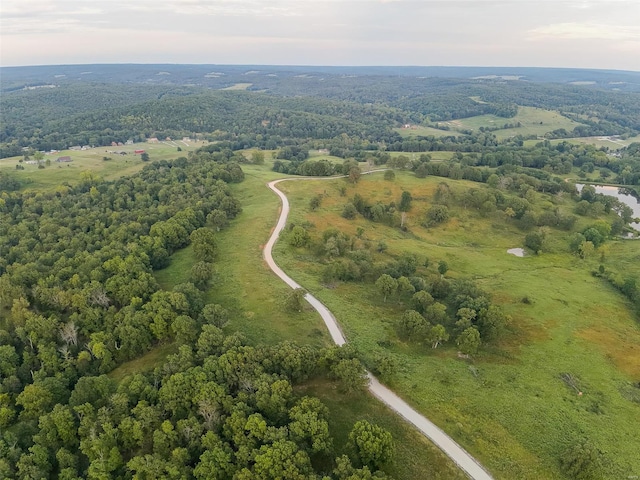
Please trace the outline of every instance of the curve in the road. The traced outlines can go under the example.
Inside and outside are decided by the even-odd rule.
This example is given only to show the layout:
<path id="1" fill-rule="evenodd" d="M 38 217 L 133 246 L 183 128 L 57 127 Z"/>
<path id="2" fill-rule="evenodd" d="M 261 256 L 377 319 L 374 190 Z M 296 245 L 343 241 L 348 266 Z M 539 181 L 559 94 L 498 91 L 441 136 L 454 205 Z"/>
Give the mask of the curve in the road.
<path id="1" fill-rule="evenodd" d="M 369 379 L 369 391 L 377 398 L 402 417 L 413 425 L 436 445 L 461 469 L 471 478 L 475 480 L 493 480 L 490 474 L 473 457 L 442 430 L 413 408 L 392 391 L 380 383 L 371 373 L 367 372 Z M 276 187 L 278 183 L 289 180 L 332 179 L 325 177 L 319 178 L 314 177 L 310 178 L 281 179 L 270 182 L 267 186 L 278 195 L 282 202 L 282 209 L 276 225 L 263 251 L 265 260 L 273 272 L 293 289 L 303 288 L 283 271 L 275 262 L 272 255 L 272 250 L 286 224 L 290 207 L 286 195 Z M 318 311 L 327 327 L 334 342 L 340 346 L 345 344 L 346 340 L 337 321 L 329 309 L 308 292 L 305 296 L 306 301 Z"/>

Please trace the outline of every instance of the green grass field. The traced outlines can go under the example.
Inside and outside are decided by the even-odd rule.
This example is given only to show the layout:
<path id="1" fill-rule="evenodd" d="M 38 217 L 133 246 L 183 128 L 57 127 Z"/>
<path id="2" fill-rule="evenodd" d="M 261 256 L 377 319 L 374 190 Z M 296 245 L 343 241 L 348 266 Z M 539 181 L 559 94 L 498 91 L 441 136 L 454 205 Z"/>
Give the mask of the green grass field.
<path id="1" fill-rule="evenodd" d="M 168 355 L 173 354 L 177 352 L 177 345 L 171 343 L 169 344 L 159 345 L 143 355 L 137 358 L 124 363 L 109 373 L 108 376 L 117 381 L 120 381 L 129 375 L 151 371 L 156 367 L 162 364 Z"/>
<path id="2" fill-rule="evenodd" d="M 456 130 L 470 130 L 476 132 L 482 127 L 496 127 L 500 129 L 492 132 L 499 140 L 501 140 L 518 135 L 527 136 L 531 135 L 542 136 L 547 133 L 557 129 L 563 128 L 570 131 L 580 124 L 556 112 L 533 107 L 529 107 L 519 106 L 517 115 L 512 118 L 505 118 L 492 115 L 484 115 L 460 119 L 442 123 Z M 522 126 L 518 128 L 510 128 L 506 129 L 502 128 L 505 124 L 514 124 L 520 122 Z"/>
<path id="3" fill-rule="evenodd" d="M 309 221 L 313 237 L 331 225 L 353 235 L 360 226 L 372 243 L 384 238 L 390 253 L 413 252 L 432 261 L 446 260 L 450 267 L 449 277 L 467 276 L 475 279 L 513 319 L 508 335 L 495 347 L 488 348 L 470 362 L 457 357 L 456 349 L 450 345 L 436 351 L 401 341 L 393 325 L 406 307 L 395 302 L 383 303 L 373 285 L 357 283 L 340 284 L 327 288 L 319 282 L 321 267 L 302 251 L 294 251 L 280 242 L 275 257 L 290 275 L 324 301 L 340 321 L 349 340 L 367 355 L 382 348 L 398 359 L 402 369 L 389 385 L 476 455 L 500 479 L 554 479 L 560 477 L 558 457 L 570 444 L 586 437 L 603 450 L 608 461 L 605 478 L 624 478 L 640 474 L 640 438 L 636 432 L 640 421 L 640 404 L 633 402 L 627 394 L 640 376 L 640 328 L 625 299 L 602 281 L 589 273 L 598 266 L 598 257 L 585 262 L 565 252 L 567 232 L 551 232 L 549 253 L 521 258 L 506 254 L 508 248 L 523 246 L 524 234 L 501 218 L 483 219 L 470 212 L 458 211 L 455 218 L 443 226 L 427 230 L 418 225 L 439 178 L 420 179 L 398 172 L 395 183 L 382 181 L 380 176 L 364 177 L 356 187 L 348 187 L 347 198 L 357 193 L 370 200 L 397 201 L 403 188 L 410 191 L 416 200 L 407 220 L 410 234 L 361 219 L 346 221 L 339 214 L 347 199 L 338 194 L 338 182 L 283 184 L 292 202 L 292 222 Z M 637 243 L 610 241 L 609 253 L 611 263 L 634 253 L 637 260 Z M 308 198 L 323 191 L 328 194 L 318 212 L 308 212 Z M 581 396 L 561 381 L 560 374 L 569 373 L 580 380 Z M 452 188 L 460 190 L 481 185 L 453 181 Z M 539 199 L 548 209 L 557 207 L 549 200 Z M 581 219 L 579 227 L 593 220 Z M 571 205 L 559 203 L 563 211 Z"/>
<path id="4" fill-rule="evenodd" d="M 346 160 L 340 157 L 333 156 L 318 150 L 310 150 L 308 158 L 315 161 L 322 160 L 327 160 L 332 163 L 337 164 L 341 164 Z"/>
<path id="5" fill-rule="evenodd" d="M 395 158 L 402 155 L 411 159 L 412 160 L 417 159 L 424 153 L 432 157 L 432 161 L 445 161 L 450 160 L 453 156 L 455 152 L 451 151 L 435 151 L 433 152 L 422 152 L 418 153 L 406 152 L 388 152 L 392 158 Z"/>
<path id="6" fill-rule="evenodd" d="M 640 136 L 631 137 L 626 139 L 614 138 L 606 136 L 595 136 L 590 137 L 577 137 L 561 139 L 556 139 L 550 140 L 551 145 L 555 145 L 564 142 L 580 145 L 582 144 L 587 145 L 593 145 L 599 148 L 605 147 L 611 150 L 616 150 L 627 146 L 635 142 L 640 142 Z M 523 143 L 525 147 L 533 147 L 542 140 L 527 140 Z"/>
<path id="7" fill-rule="evenodd" d="M 461 134 L 454 129 L 448 131 L 426 126 L 414 125 L 408 128 L 397 128 L 393 129 L 398 133 L 404 138 L 409 138 L 421 136 L 433 136 L 437 137 L 454 136 L 458 136 Z"/>
<path id="8" fill-rule="evenodd" d="M 239 91 L 246 90 L 254 84 L 251 83 L 237 83 L 233 85 L 228 87 L 223 88 L 220 90 L 224 90 Z"/>
<path id="9" fill-rule="evenodd" d="M 190 142 L 188 146 L 181 142 L 175 142 L 183 150 L 179 153 L 176 146 L 165 143 L 159 143 L 155 144 L 145 143 L 115 147 L 110 146 L 98 147 L 83 151 L 77 151 L 65 150 L 58 153 L 47 155 L 43 161 L 51 160 L 50 165 L 40 170 L 37 165 L 29 165 L 24 163 L 19 163 L 20 157 L 12 157 L 0 159 L 0 171 L 5 171 L 22 182 L 24 190 L 45 191 L 52 190 L 56 187 L 66 182 L 73 184 L 79 182 L 82 172 L 89 172 L 107 180 L 112 180 L 125 176 L 131 175 L 142 169 L 146 163 L 141 160 L 139 155 L 134 154 L 135 150 L 144 149 L 149 155 L 151 161 L 172 159 L 187 155 L 188 151 L 194 150 L 205 144 L 201 142 Z M 57 163 L 56 159 L 62 156 L 70 156 L 73 161 L 69 163 Z M 112 154 L 108 151 L 125 151 L 127 155 Z M 16 165 L 23 165 L 25 170 L 16 170 Z M 104 156 L 112 158 L 110 160 L 103 160 Z"/>

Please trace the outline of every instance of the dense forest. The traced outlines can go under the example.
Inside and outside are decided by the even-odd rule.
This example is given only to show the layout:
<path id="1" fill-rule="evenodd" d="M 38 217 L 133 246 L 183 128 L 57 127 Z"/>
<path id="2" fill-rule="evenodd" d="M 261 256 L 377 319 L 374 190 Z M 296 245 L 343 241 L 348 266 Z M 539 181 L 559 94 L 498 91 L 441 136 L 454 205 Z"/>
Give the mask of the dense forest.
<path id="1" fill-rule="evenodd" d="M 327 409 L 315 398 L 295 396 L 292 386 L 314 375 L 327 375 L 343 380 L 347 389 L 364 388 L 364 369 L 351 351 L 336 349 L 321 351 L 289 344 L 267 347 L 247 346 L 239 335 L 226 336 L 221 329 L 229 318 L 221 305 L 203 303 L 216 255 L 215 233 L 242 210 L 238 200 L 231 195 L 227 183 L 243 181 L 243 171 L 231 160 L 205 152 L 188 158 L 150 164 L 138 175 L 111 183 L 85 176 L 77 186 L 63 186 L 48 194 L 11 193 L 3 196 L 1 206 L 0 323 L 0 370 L 2 380 L 0 398 L 1 451 L 0 472 L 3 478 L 122 478 L 300 478 L 369 478 L 392 457 L 390 433 L 366 422 L 357 423 L 350 437 L 349 454 L 336 457 L 326 422 Z M 164 341 L 180 345 L 179 351 L 149 375 L 137 374 L 120 383 L 105 375 L 121 363 L 138 356 Z M 151 272 L 165 266 L 172 252 L 191 243 L 199 260 L 192 268 L 189 282 L 177 285 L 172 291 L 161 290 Z"/>
<path id="2" fill-rule="evenodd" d="M 598 135 L 633 135 L 640 132 L 640 101 L 637 94 L 598 87 L 482 78 L 428 78 L 397 74 L 350 75 L 334 73 L 298 74 L 294 71 L 281 71 L 277 74 L 236 69 L 209 74 L 212 85 L 187 84 L 145 79 L 115 81 L 110 75 L 62 79 L 46 88 L 29 87 L 28 76 L 13 78 L 17 73 L 9 69 L 3 84 L 4 89 L 21 78 L 26 89 L 15 89 L 4 93 L 0 99 L 3 121 L 0 137 L 0 157 L 19 155 L 24 147 L 40 150 L 63 149 L 73 145 L 108 145 L 112 142 L 140 141 L 152 137 L 163 138 L 202 135 L 215 140 L 223 132 L 229 140 L 244 135 L 261 137 L 247 145 L 271 149 L 290 143 L 318 139 L 329 141 L 342 134 L 376 145 L 385 144 L 396 150 L 401 137 L 391 129 L 407 124 L 425 124 L 489 114 L 509 120 L 518 113 L 518 105 L 556 110 L 579 123 L 574 130 L 549 132 L 547 138 Z M 238 84 L 251 92 L 220 91 Z"/>

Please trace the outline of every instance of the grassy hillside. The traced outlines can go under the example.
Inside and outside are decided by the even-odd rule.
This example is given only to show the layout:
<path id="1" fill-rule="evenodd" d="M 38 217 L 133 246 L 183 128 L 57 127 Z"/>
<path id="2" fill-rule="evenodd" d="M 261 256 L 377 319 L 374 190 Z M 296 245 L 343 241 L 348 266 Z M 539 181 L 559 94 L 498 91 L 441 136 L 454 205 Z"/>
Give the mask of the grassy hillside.
<path id="1" fill-rule="evenodd" d="M 607 465 L 605 478 L 623 478 L 640 473 L 640 460 L 635 453 L 640 447 L 636 426 L 640 423 L 640 405 L 633 385 L 640 377 L 640 327 L 624 298 L 589 272 L 598 265 L 599 258 L 584 261 L 566 253 L 568 232 L 551 231 L 545 254 L 520 258 L 505 253 L 508 248 L 523 246 L 524 233 L 498 215 L 485 218 L 459 208 L 447 224 L 429 229 L 419 226 L 440 178 L 419 179 L 399 172 L 394 183 L 383 181 L 380 175 L 365 177 L 342 198 L 338 192 L 343 179 L 330 183 L 296 182 L 283 185 L 292 203 L 292 222 L 306 222 L 313 239 L 330 225 L 354 236 L 358 228 L 364 229 L 364 238 L 374 244 L 383 239 L 388 245 L 388 253 L 376 260 L 413 251 L 421 258 L 429 257 L 432 265 L 443 259 L 450 265 L 449 277 L 473 277 L 513 319 L 507 335 L 496 345 L 488 348 L 471 360 L 460 359 L 453 345 L 437 350 L 403 342 L 394 327 L 406 305 L 393 301 L 383 302 L 373 284 L 339 283 L 328 287 L 320 282 L 322 268 L 306 250 L 293 250 L 280 242 L 275 257 L 292 276 L 326 303 L 342 324 L 347 337 L 367 355 L 380 350 L 395 357 L 402 368 L 389 384 L 482 460 L 497 478 L 550 479 L 561 478 L 558 457 L 571 445 L 586 437 L 605 453 Z M 360 218 L 350 222 L 339 216 L 344 204 L 357 192 L 371 202 L 399 200 L 402 190 L 409 190 L 415 200 L 407 219 L 408 233 Z M 567 199 L 537 197 L 539 208 L 558 208 L 569 212 L 573 204 Z M 316 213 L 307 210 L 310 196 L 325 194 L 321 208 Z M 565 372 L 577 379 L 581 395 L 560 379 Z M 481 185 L 464 182 L 448 182 L 456 192 Z M 609 251 L 637 248 L 637 244 L 612 242 Z M 579 228 L 592 220 L 580 219 Z M 423 267 L 420 273 L 436 273 Z"/>
<path id="2" fill-rule="evenodd" d="M 438 137 L 453 136 L 457 136 L 461 134 L 454 130 L 448 131 L 426 126 L 416 125 L 412 125 L 407 128 L 397 128 L 393 129 L 398 133 L 404 138 L 408 138 L 420 136 L 433 136 Z"/>
<path id="3" fill-rule="evenodd" d="M 494 133 L 499 140 L 511 137 L 517 135 L 527 136 L 531 135 L 542 136 L 547 133 L 559 129 L 563 128 L 570 131 L 580 124 L 566 117 L 555 111 L 532 107 L 519 106 L 517 115 L 512 118 L 505 118 L 492 115 L 484 115 L 460 119 L 442 123 L 455 130 L 470 130 L 477 133 L 481 127 L 488 128 L 498 128 Z M 518 122 L 522 125 L 517 128 L 503 128 L 505 124 L 517 124 Z"/>
<path id="4" fill-rule="evenodd" d="M 66 150 L 46 155 L 43 162 L 50 160 L 50 164 L 43 169 L 20 161 L 23 157 L 12 157 L 0 159 L 0 170 L 8 173 L 21 182 L 24 189 L 45 191 L 52 190 L 57 186 L 64 183 L 75 184 L 79 182 L 82 174 L 86 171 L 107 181 L 134 174 L 143 168 L 145 164 L 138 155 L 134 154 L 135 150 L 145 150 L 149 155 L 149 161 L 174 159 L 180 156 L 186 156 L 188 152 L 202 146 L 203 142 L 191 142 L 187 143 L 179 142 L 150 144 L 145 143 L 114 147 L 97 147 L 82 151 Z M 63 156 L 70 156 L 73 162 L 65 163 L 57 163 L 56 159 Z M 24 170 L 16 170 L 16 165 L 24 166 Z M 110 153 L 111 151 L 126 152 L 127 154 Z M 182 151 L 177 151 L 178 145 Z M 110 158 L 105 162 L 104 157 Z"/>
<path id="5" fill-rule="evenodd" d="M 574 144 L 594 145 L 599 148 L 605 147 L 611 150 L 616 150 L 627 146 L 635 142 L 640 142 L 640 136 L 637 136 L 624 139 L 606 136 L 597 136 L 593 137 L 578 137 L 550 140 L 551 144 L 557 144 L 565 141 Z M 532 147 L 541 141 L 539 140 L 528 140 L 524 142 L 524 147 Z"/>

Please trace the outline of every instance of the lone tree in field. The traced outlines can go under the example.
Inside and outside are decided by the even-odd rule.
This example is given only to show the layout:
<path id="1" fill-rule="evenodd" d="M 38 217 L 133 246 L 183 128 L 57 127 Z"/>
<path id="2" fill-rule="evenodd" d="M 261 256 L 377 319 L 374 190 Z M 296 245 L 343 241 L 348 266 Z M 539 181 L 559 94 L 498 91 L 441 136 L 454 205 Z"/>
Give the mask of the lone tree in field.
<path id="1" fill-rule="evenodd" d="M 305 228 L 301 226 L 296 225 L 291 231 L 288 237 L 289 244 L 295 247 L 302 247 L 306 246 L 309 242 L 310 238 L 309 234 Z"/>
<path id="2" fill-rule="evenodd" d="M 410 210 L 412 198 L 411 194 L 407 191 L 403 191 L 398 209 L 401 213 L 401 228 L 404 228 L 405 221 L 406 217 L 406 213 Z"/>
<path id="3" fill-rule="evenodd" d="M 449 269 L 448 264 L 443 260 L 439 262 L 438 267 L 438 271 L 443 277 Z"/>
<path id="4" fill-rule="evenodd" d="M 254 150 L 251 155 L 251 159 L 253 164 L 260 165 L 264 164 L 265 159 L 264 154 L 264 152 L 259 150 Z"/>
<path id="5" fill-rule="evenodd" d="M 434 205 L 427 211 L 424 226 L 428 227 L 436 225 L 442 223 L 446 222 L 449 218 L 449 211 L 447 205 Z"/>
<path id="6" fill-rule="evenodd" d="M 309 206 L 310 210 L 314 211 L 318 209 L 320 207 L 322 200 L 322 195 L 315 195 L 310 199 Z"/>
<path id="7" fill-rule="evenodd" d="M 306 292 L 303 288 L 298 288 L 290 292 L 285 301 L 285 307 L 290 311 L 297 312 L 301 312 L 303 308 L 304 304 L 304 297 Z"/>
<path id="8" fill-rule="evenodd" d="M 525 240 L 525 246 L 531 250 L 536 254 L 539 254 L 543 249 L 546 235 L 545 237 L 544 231 L 538 230 L 540 231 L 532 232 L 526 235 Z"/>
<path id="9" fill-rule="evenodd" d="M 348 178 L 349 182 L 355 184 L 360 180 L 361 176 L 361 171 L 359 167 L 357 166 L 352 166 L 349 170 L 348 174 Z"/>
<path id="10" fill-rule="evenodd" d="M 387 274 L 384 274 L 379 277 L 375 283 L 376 287 L 380 290 L 383 295 L 383 301 L 386 302 L 387 295 L 393 294 L 397 290 L 398 284 L 396 279 Z"/>
<path id="11" fill-rule="evenodd" d="M 402 212 L 406 212 L 410 210 L 411 206 L 412 197 L 410 192 L 406 191 L 403 191 L 401 197 L 400 203 L 398 207 L 398 209 Z"/>
<path id="12" fill-rule="evenodd" d="M 572 445 L 561 454 L 560 462 L 562 469 L 568 478 L 579 480 L 589 480 L 601 478 L 602 472 L 601 452 L 592 444 L 585 440 Z"/>

